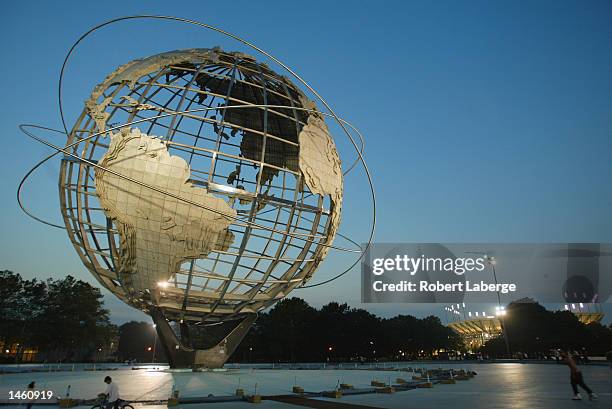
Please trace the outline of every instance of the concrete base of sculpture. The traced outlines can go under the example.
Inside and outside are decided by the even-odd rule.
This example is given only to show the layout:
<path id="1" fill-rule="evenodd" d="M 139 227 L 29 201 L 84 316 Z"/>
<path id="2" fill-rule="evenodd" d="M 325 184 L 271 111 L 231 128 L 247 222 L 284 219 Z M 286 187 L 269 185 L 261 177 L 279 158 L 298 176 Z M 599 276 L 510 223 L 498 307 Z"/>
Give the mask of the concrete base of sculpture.
<path id="1" fill-rule="evenodd" d="M 181 324 L 182 338 L 186 338 L 185 342 L 179 339 L 172 328 L 161 310 L 157 309 L 153 309 L 149 312 L 156 326 L 158 336 L 166 354 L 170 367 L 174 369 L 184 368 L 201 369 L 207 368 L 211 369 L 216 368 L 221 368 L 229 358 L 246 335 L 257 317 L 257 314 L 250 315 L 243 319 L 232 329 L 214 346 L 207 348 L 199 349 L 187 344 L 189 342 L 188 333 L 188 326 L 185 324 Z"/>

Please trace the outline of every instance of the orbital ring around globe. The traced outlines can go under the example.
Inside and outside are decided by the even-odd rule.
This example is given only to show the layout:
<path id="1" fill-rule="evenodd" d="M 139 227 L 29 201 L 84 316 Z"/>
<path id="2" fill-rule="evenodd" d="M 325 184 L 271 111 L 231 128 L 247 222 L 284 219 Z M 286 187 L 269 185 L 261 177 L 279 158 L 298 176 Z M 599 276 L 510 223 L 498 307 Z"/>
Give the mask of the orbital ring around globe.
<path id="1" fill-rule="evenodd" d="M 70 156 L 75 156 L 66 150 L 102 134 L 104 132 L 98 132 L 63 147 L 59 147 L 44 140 L 27 131 L 26 128 L 35 128 L 54 132 L 66 135 L 63 131 L 37 125 L 29 124 L 23 124 L 19 126 L 26 135 L 40 143 L 52 148 L 56 151 L 44 158 L 40 161 L 28 171 L 19 184 L 17 191 L 17 200 L 20 207 L 27 215 L 37 221 L 47 225 L 65 230 L 66 227 L 49 222 L 42 219 L 33 214 L 23 203 L 21 196 L 22 189 L 34 171 L 43 164 L 58 154 L 63 153 Z M 178 115 L 186 113 L 204 111 L 215 109 L 235 109 L 256 107 L 256 105 L 245 106 L 243 105 L 214 108 L 201 108 L 177 112 L 170 112 L 137 120 L 107 129 L 106 132 L 123 128 L 132 125 L 153 120 L 157 118 L 168 116 Z M 330 279 L 315 284 L 302 286 L 297 288 L 302 289 L 323 285 L 335 280 L 350 271 L 360 260 L 360 257 L 349 267 Z M 340 251 L 358 253 L 362 254 L 359 244 L 348 237 L 338 232 L 337 235 L 350 242 L 355 245 L 358 250 L 354 250 L 331 245 L 321 245 Z M 363 136 L 355 126 L 343 119 L 338 119 L 358 134 L 361 144 L 360 150 L 362 153 L 364 146 L 364 140 Z M 359 157 L 353 163 L 343 174 L 347 175 L 355 169 L 355 165 L 360 161 Z M 92 166 L 101 168 L 100 166 L 79 158 L 76 158 Z M 259 107 L 275 108 L 279 106 L 267 105 L 259 105 Z M 136 181 L 132 181 L 145 187 L 155 189 L 154 187 L 143 184 Z M 289 235 L 300 236 L 300 234 L 286 232 L 282 233 Z M 116 174 L 119 178 L 130 179 L 122 175 Z M 303 108 L 294 108 L 299 110 L 310 111 Z M 249 223 L 255 226 L 265 228 L 254 223 Z M 331 114 L 325 113 L 320 113 L 326 116 L 331 116 Z M 177 200 L 185 200 L 182 198 L 176 197 Z M 191 202 L 189 203 L 198 206 L 200 205 Z M 313 239 L 300 239 L 303 240 L 315 240 Z M 214 209 L 206 208 L 209 210 L 214 211 Z M 277 233 L 280 231 L 271 230 Z"/>
<path id="2" fill-rule="evenodd" d="M 372 196 L 373 215 L 371 232 L 365 250 L 372 240 L 376 221 L 375 215 L 376 205 L 374 190 L 369 171 L 362 154 L 363 144 L 363 139 L 359 131 L 347 122 L 339 118 L 331 108 L 318 93 L 288 67 L 270 54 L 240 38 L 217 28 L 201 23 L 181 18 L 161 16 L 129 16 L 108 21 L 95 27 L 79 38 L 71 48 L 64 61 L 60 75 L 58 86 L 58 100 L 61 118 L 64 129 L 64 134 L 69 135 L 63 113 L 62 100 L 62 82 L 64 72 L 71 54 L 78 44 L 87 36 L 103 26 L 123 20 L 141 18 L 172 20 L 192 24 L 213 30 L 237 40 L 263 54 L 288 71 L 316 96 L 330 112 L 328 113 L 318 112 L 318 114 L 334 118 L 349 139 L 357 154 L 358 158 L 343 174 L 348 174 L 360 160 L 364 168 Z M 23 131 L 29 136 L 57 151 L 44 159 L 32 168 L 24 178 L 18 189 L 18 196 L 19 204 L 26 213 L 37 220 L 47 224 L 51 224 L 40 219 L 28 212 L 22 204 L 19 195 L 24 183 L 34 170 L 57 154 L 63 153 L 76 158 L 78 162 L 87 164 L 119 177 L 120 179 L 138 183 L 139 182 L 106 167 L 77 156 L 66 150 L 98 135 L 94 134 L 79 140 L 62 148 L 44 141 L 22 128 Z M 263 226 L 246 219 L 246 230 L 255 227 L 270 230 L 272 234 L 281 233 L 288 237 L 295 238 L 302 236 L 313 237 L 299 240 L 312 241 L 316 240 L 317 236 L 295 233 L 288 231 L 280 231 Z M 129 122 L 105 131 L 109 133 L 111 129 L 120 129 L 137 122 L 154 121 L 163 116 L 174 116 L 197 111 L 195 110 L 175 111 L 136 121 Z M 302 280 L 300 288 L 314 287 L 328 283 L 342 276 L 352 269 L 363 257 L 364 252 L 358 251 L 361 256 L 348 268 L 332 278 L 316 284 L 305 286 Z M 156 188 L 145 183 L 140 183 L 143 187 L 155 190 L 166 196 L 171 196 L 179 201 L 186 202 L 196 206 L 207 208 L 198 203 Z M 235 108 L 262 107 L 266 110 L 276 108 L 274 104 L 266 104 L 260 105 L 252 104 L 248 106 L 225 106 L 198 110 L 200 111 L 213 109 L 220 110 Z M 351 127 L 361 137 L 362 147 L 358 147 L 346 126 Z M 355 252 L 352 250 L 342 248 L 325 243 L 318 243 L 319 247 L 332 248 L 337 250 Z M 291 107 L 295 110 L 310 111 L 301 107 Z M 333 232 L 355 244 L 352 240 L 338 233 Z M 212 308 L 220 304 L 218 300 Z M 240 258 L 247 255 L 239 254 Z M 229 279 L 233 278 L 233 271 Z M 219 213 L 209 208 L 214 213 Z M 226 285 L 223 294 L 227 289 Z M 41 129 L 42 127 L 33 126 Z"/>
<path id="3" fill-rule="evenodd" d="M 62 85 L 65 69 L 72 54 L 78 44 L 91 34 L 103 27 L 125 20 L 142 19 L 152 19 L 174 21 L 193 25 L 214 31 L 242 43 L 267 57 L 279 65 L 288 72 L 317 97 L 340 126 L 352 145 L 362 165 L 367 178 L 371 196 L 372 204 L 371 226 L 368 238 L 359 257 L 347 268 L 333 277 L 316 284 L 303 285 L 299 288 L 304 289 L 326 284 L 343 276 L 359 263 L 370 246 L 373 239 L 376 225 L 376 197 L 373 183 L 369 169 L 362 154 L 363 150 L 363 138 L 361 134 L 356 128 L 349 124 L 358 134 L 361 140 L 362 145 L 360 149 L 345 125 L 346 121 L 341 120 L 331 107 L 316 90 L 312 87 L 293 70 L 288 66 L 268 52 L 239 36 L 214 26 L 197 21 L 174 16 L 154 15 L 133 15 L 115 18 L 99 24 L 86 32 L 73 44 L 66 55 L 60 72 L 58 84 L 58 106 L 63 127 L 67 134 L 68 131 L 63 113 L 62 98 Z M 357 162 L 356 160 L 347 170 L 346 175 L 353 169 Z"/>
<path id="4" fill-rule="evenodd" d="M 46 221 L 34 215 L 23 203 L 21 196 L 22 189 L 34 170 L 58 154 L 63 153 L 89 165 L 114 174 L 118 177 L 149 189 L 156 190 L 160 193 L 188 203 L 188 204 L 205 209 L 212 212 L 222 214 L 216 210 L 207 206 L 196 203 L 168 192 L 164 192 L 155 187 L 123 175 L 80 157 L 67 150 L 73 148 L 86 141 L 110 131 L 117 130 L 140 123 L 151 121 L 158 118 L 219 109 L 235 109 L 261 107 L 272 108 L 282 108 L 282 106 L 268 105 L 238 105 L 231 106 L 208 108 L 198 108 L 186 111 L 170 112 L 133 121 L 106 129 L 104 132 L 96 132 L 71 144 L 60 147 L 41 138 L 26 130 L 26 128 L 33 128 L 47 130 L 66 135 L 63 131 L 31 124 L 23 124 L 19 126 L 22 132 L 31 138 L 55 150 L 55 152 L 42 159 L 22 178 L 17 190 L 17 196 L 18 204 L 25 213 L 32 218 L 47 225 L 65 230 L 66 227 Z M 242 220 L 245 224 L 267 230 L 276 233 L 280 233 L 292 236 L 299 240 L 310 241 L 317 240 L 317 236 L 305 239 L 300 236 L 313 236 L 308 234 L 294 233 L 272 229 L 252 222 Z M 357 249 L 350 249 L 322 243 L 322 246 L 339 251 L 357 253 L 361 254 L 362 250 L 358 243 L 340 233 L 335 233 L 339 236 L 355 245 Z M 339 119 L 357 133 L 363 142 L 363 136 L 353 125 L 343 119 Z M 351 167 L 343 172 L 343 176 L 349 174 L 355 166 Z M 293 108 L 305 111 L 314 111 L 302 108 Z M 332 116 L 326 113 L 320 113 L 327 116 Z"/>
<path id="5" fill-rule="evenodd" d="M 214 31 L 242 43 L 269 58 L 288 72 L 317 97 L 329 112 L 329 114 L 338 123 L 353 146 L 364 169 L 369 185 L 372 203 L 372 218 L 369 236 L 363 251 L 363 255 L 370 246 L 374 236 L 376 221 L 376 200 L 374 186 L 369 169 L 362 154 L 364 141 L 362 136 L 354 126 L 348 125 L 359 134 L 362 145 L 360 149 L 350 133 L 346 128 L 344 124 L 349 124 L 340 118 L 322 96 L 293 70 L 288 66 L 268 52 L 239 36 L 214 26 L 197 21 L 174 16 L 154 15 L 130 15 L 116 18 L 103 22 L 84 33 L 71 47 L 65 57 L 60 73 L 58 83 L 58 106 L 63 127 L 65 132 L 68 133 L 67 127 L 63 112 L 62 95 L 62 86 L 64 73 L 71 55 L 77 46 L 88 36 L 105 26 L 126 20 L 137 19 L 154 19 L 181 22 Z M 362 256 L 355 263 L 344 272 L 337 276 L 338 278 L 346 273 L 360 261 Z M 357 163 L 357 159 L 348 169 L 346 175 L 352 170 Z M 319 284 L 324 284 L 330 281 L 326 281 Z"/>

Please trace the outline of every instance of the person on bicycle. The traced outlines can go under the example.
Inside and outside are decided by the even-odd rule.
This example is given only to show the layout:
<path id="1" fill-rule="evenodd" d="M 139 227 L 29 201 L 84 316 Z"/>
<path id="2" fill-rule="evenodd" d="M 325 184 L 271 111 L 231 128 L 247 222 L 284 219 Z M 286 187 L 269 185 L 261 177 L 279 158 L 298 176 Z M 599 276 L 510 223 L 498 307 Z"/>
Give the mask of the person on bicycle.
<path id="1" fill-rule="evenodd" d="M 120 401 L 119 388 L 117 383 L 112 382 L 112 378 L 109 376 L 104 377 L 104 382 L 108 385 L 104 393 L 107 397 L 107 404 L 106 409 L 112 409 L 110 408 L 118 409 Z"/>

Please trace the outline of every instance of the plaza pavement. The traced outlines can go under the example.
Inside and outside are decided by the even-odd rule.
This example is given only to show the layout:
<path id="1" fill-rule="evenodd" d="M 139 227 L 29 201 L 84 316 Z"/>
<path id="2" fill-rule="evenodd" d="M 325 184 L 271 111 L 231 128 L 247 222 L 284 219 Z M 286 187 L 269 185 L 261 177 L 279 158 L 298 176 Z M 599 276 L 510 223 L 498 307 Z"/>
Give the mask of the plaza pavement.
<path id="1" fill-rule="evenodd" d="M 373 379 L 394 383 L 397 377 L 410 378 L 411 373 L 391 371 L 333 369 L 303 370 L 252 369 L 245 368 L 223 371 L 198 373 L 120 369 L 113 371 L 89 371 L 0 374 L 0 400 L 6 401 L 9 390 L 22 389 L 31 381 L 35 380 L 39 389 L 53 390 L 56 395 L 64 396 L 67 385 L 71 385 L 71 398 L 91 398 L 104 389 L 103 377 L 109 374 L 120 386 L 122 398 L 133 401 L 167 399 L 173 388 L 178 389 L 181 397 L 194 397 L 231 395 L 239 386 L 244 389 L 246 394 L 257 392 L 262 395 L 288 395 L 295 383 L 312 392 L 334 389 L 338 383 L 349 383 L 358 388 L 370 387 L 370 383 Z M 431 389 L 417 389 L 389 394 L 369 394 L 345 396 L 338 400 L 314 398 L 326 406 L 323 402 L 339 403 L 348 408 L 353 405 L 395 409 L 418 408 L 462 408 L 477 409 L 481 408 L 518 409 L 612 408 L 612 370 L 606 366 L 581 366 L 586 383 L 599 394 L 599 400 L 590 402 L 583 392 L 584 401 L 571 401 L 572 392 L 569 383 L 569 370 L 565 365 L 524 363 L 441 363 L 437 364 L 412 364 L 419 367 L 469 369 L 478 373 L 472 380 L 460 381 L 453 385 L 436 385 Z M 244 402 L 179 405 L 178 408 L 193 409 L 212 409 L 250 408 L 254 405 Z M 299 408 L 294 405 L 266 400 L 255 407 L 266 408 Z M 152 405 L 142 405 L 141 409 L 157 409 Z M 3 408 L 19 407 L 10 405 Z"/>

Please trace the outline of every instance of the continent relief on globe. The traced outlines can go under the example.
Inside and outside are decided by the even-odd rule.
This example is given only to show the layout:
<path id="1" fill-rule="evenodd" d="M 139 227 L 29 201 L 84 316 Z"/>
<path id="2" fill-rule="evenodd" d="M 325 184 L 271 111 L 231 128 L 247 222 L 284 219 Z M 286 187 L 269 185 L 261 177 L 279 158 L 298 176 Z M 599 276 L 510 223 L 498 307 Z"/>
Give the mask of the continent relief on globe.
<path id="1" fill-rule="evenodd" d="M 299 134 L 299 144 L 300 148 L 299 159 L 299 167 L 304 176 L 304 181 L 312 193 L 322 195 L 329 195 L 333 206 L 327 239 L 319 254 L 315 264 L 319 264 L 326 256 L 332 244 L 340 223 L 340 219 L 343 195 L 343 177 L 340 158 L 333 140 L 324 119 L 315 113 L 308 116 L 307 122 Z M 307 275 L 306 280 L 311 278 Z"/>
<path id="2" fill-rule="evenodd" d="M 225 201 L 190 183 L 190 169 L 186 161 L 180 157 L 171 155 L 161 139 L 141 133 L 137 128 L 122 128 L 120 132 L 111 133 L 111 142 L 107 151 L 98 163 L 102 167 L 161 190 L 160 192 L 138 184 L 100 168 L 95 169 L 95 183 L 98 196 L 106 215 L 115 222 L 120 239 L 117 269 L 122 285 L 132 294 L 157 287 L 159 282 L 168 280 L 179 271 L 181 263 L 187 259 L 204 258 L 213 250 L 227 251 L 235 236 L 228 229 L 236 217 L 236 211 Z"/>

